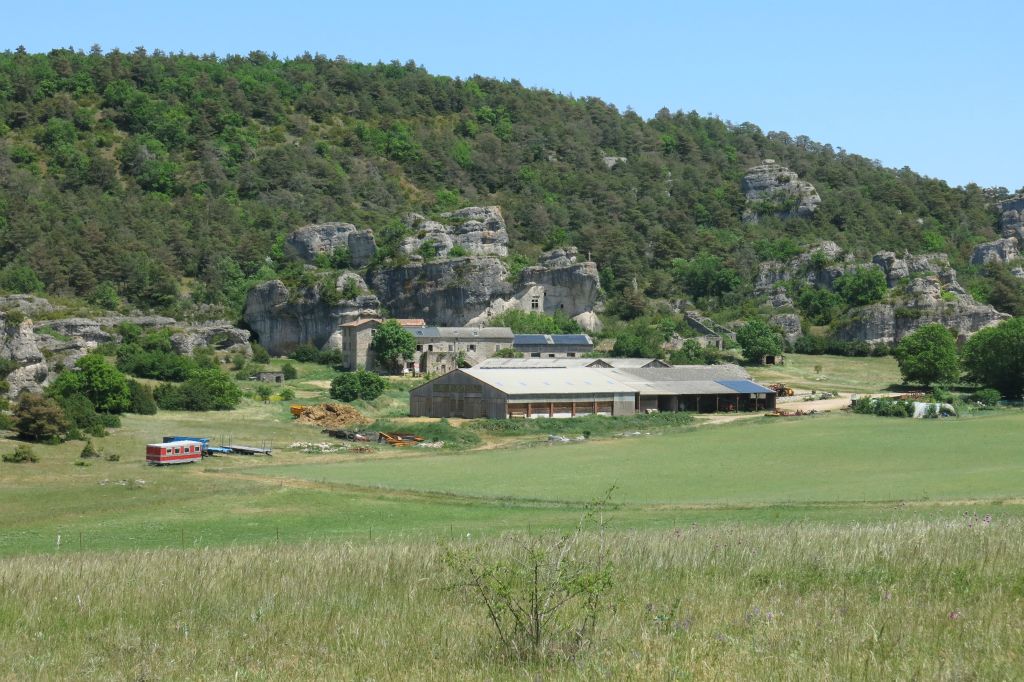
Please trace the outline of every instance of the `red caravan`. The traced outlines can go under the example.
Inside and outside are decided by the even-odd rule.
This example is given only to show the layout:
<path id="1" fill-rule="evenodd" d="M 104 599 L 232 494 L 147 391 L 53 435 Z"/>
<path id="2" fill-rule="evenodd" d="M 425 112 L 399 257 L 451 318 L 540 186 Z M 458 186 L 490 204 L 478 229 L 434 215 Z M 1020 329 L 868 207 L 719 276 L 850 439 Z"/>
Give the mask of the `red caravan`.
<path id="1" fill-rule="evenodd" d="M 198 441 L 186 440 L 152 444 L 146 445 L 146 461 L 151 464 L 158 465 L 196 462 L 202 460 L 202 443 Z"/>

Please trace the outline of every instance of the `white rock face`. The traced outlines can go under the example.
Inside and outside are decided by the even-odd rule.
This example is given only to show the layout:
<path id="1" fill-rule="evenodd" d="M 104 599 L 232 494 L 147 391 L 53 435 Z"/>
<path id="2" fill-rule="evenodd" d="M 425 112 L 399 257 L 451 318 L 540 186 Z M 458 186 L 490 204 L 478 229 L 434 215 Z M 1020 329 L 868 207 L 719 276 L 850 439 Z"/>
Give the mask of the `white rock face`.
<path id="1" fill-rule="evenodd" d="M 766 210 L 780 218 L 805 217 L 811 216 L 821 203 L 821 199 L 813 185 L 806 181 L 800 180 L 797 174 L 788 168 L 767 159 L 765 162 L 748 170 L 742 181 L 742 189 L 747 199 L 748 207 L 744 215 L 744 220 L 755 223 Z"/>
<path id="2" fill-rule="evenodd" d="M 983 265 L 994 262 L 1001 263 L 1006 263 L 1017 259 L 1020 255 L 1017 237 L 1008 237 L 977 245 L 972 253 L 971 263 L 975 265 Z"/>
<path id="3" fill-rule="evenodd" d="M 362 268 L 371 262 L 376 252 L 376 247 L 372 230 L 359 230 L 354 224 L 331 222 L 304 226 L 292 233 L 285 239 L 285 248 L 287 252 L 310 264 L 321 253 L 331 254 L 340 246 L 348 250 L 352 267 Z"/>
<path id="4" fill-rule="evenodd" d="M 437 258 L 447 258 L 454 247 L 459 246 L 468 256 L 493 256 L 504 257 L 508 255 L 509 236 L 499 206 L 469 207 L 441 214 L 442 222 L 430 220 L 419 214 L 409 214 L 404 221 L 414 234 L 405 239 L 400 248 L 401 252 L 414 259 L 421 258 L 421 250 L 427 242 L 433 244 Z"/>
<path id="5" fill-rule="evenodd" d="M 6 377 L 9 387 L 6 397 L 15 398 L 21 390 L 40 391 L 49 373 L 47 363 L 36 342 L 32 320 L 25 319 L 16 324 L 8 323 L 6 317 L 0 314 L 0 359 L 15 361 L 18 366 Z"/>

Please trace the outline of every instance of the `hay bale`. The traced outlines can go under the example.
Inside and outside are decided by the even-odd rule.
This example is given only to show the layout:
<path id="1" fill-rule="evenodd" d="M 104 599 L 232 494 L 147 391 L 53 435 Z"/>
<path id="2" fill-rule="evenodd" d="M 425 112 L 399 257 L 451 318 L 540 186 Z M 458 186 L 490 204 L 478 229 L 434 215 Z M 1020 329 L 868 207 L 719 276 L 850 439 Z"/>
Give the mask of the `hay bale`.
<path id="1" fill-rule="evenodd" d="M 296 420 L 301 423 L 316 425 L 326 428 L 342 428 L 360 426 L 371 423 L 371 420 L 349 405 L 338 403 L 323 403 L 325 404 L 307 406 Z"/>

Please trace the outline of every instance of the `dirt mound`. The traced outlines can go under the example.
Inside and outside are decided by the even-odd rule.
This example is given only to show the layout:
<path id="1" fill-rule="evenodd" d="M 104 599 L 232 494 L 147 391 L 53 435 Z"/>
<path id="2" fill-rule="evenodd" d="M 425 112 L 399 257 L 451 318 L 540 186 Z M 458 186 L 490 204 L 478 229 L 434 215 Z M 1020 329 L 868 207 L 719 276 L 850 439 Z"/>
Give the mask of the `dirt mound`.
<path id="1" fill-rule="evenodd" d="M 324 404 L 307 406 L 296 420 L 301 423 L 318 425 L 327 428 L 341 428 L 365 425 L 372 422 L 354 408 L 348 405 L 336 403 L 326 403 Z"/>

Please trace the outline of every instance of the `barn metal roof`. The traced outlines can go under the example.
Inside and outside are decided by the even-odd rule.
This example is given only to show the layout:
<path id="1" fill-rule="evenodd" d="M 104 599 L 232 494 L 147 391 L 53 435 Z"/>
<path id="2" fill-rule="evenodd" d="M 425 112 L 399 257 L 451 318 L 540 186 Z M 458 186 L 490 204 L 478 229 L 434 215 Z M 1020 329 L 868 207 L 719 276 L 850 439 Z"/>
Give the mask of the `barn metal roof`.
<path id="1" fill-rule="evenodd" d="M 474 367 L 484 369 L 511 369 L 542 368 L 577 367 L 588 367 L 599 361 L 591 358 L 489 358 L 479 363 Z"/>
<path id="2" fill-rule="evenodd" d="M 776 393 L 771 389 L 749 380 L 718 380 L 715 382 L 738 393 Z"/>
<path id="3" fill-rule="evenodd" d="M 492 369 L 475 367 L 466 369 L 458 370 L 509 395 L 518 395 L 590 393 L 610 394 L 615 393 L 634 393 L 635 389 L 605 374 L 605 370 L 583 367 L 512 369 Z"/>
<path id="4" fill-rule="evenodd" d="M 499 338 L 503 340 L 512 340 L 514 336 L 510 328 L 504 327 L 442 327 L 431 326 L 419 328 L 411 328 L 407 330 L 416 338 L 435 339 L 449 339 L 494 338 Z"/>
<path id="5" fill-rule="evenodd" d="M 601 358 L 602 362 L 613 368 L 619 369 L 656 367 L 665 368 L 672 366 L 659 359 L 645 358 L 626 358 L 620 357 L 610 358 Z"/>
<path id="6" fill-rule="evenodd" d="M 668 368 L 632 368 L 623 370 L 641 379 L 652 381 L 690 381 L 705 380 L 709 381 L 732 380 L 749 380 L 750 376 L 744 369 L 734 364 L 721 364 L 719 365 L 679 365 Z"/>
<path id="7" fill-rule="evenodd" d="M 514 341 L 514 345 L 581 345 L 592 346 L 593 343 L 589 336 L 584 334 L 515 334 Z"/>

